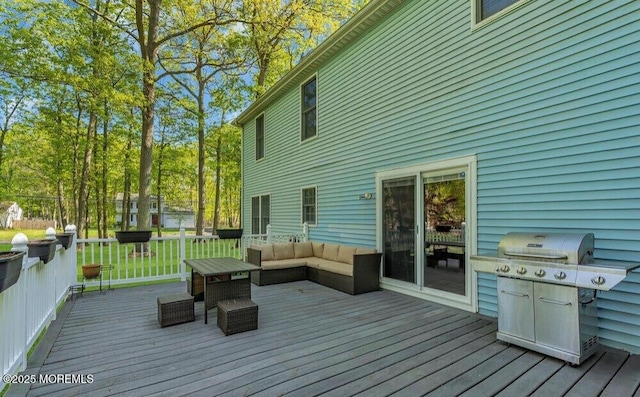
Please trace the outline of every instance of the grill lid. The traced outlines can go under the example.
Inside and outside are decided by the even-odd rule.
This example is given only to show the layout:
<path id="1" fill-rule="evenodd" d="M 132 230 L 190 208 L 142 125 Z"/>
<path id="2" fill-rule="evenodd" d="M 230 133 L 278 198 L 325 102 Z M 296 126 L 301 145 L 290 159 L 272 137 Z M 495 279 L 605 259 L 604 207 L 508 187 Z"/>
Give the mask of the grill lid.
<path id="1" fill-rule="evenodd" d="M 506 234 L 501 240 L 498 246 L 498 257 L 514 259 L 525 259 L 531 261 L 550 262 L 568 264 L 589 264 L 593 263 L 594 242 L 594 235 L 591 233 L 581 234 L 559 233 L 538 233 L 512 232 Z"/>

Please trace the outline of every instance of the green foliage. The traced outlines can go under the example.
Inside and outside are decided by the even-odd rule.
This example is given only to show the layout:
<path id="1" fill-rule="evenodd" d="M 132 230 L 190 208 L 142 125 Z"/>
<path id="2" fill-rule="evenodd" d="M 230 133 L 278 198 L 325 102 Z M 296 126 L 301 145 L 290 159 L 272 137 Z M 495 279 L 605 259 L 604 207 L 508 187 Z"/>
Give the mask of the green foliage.
<path id="1" fill-rule="evenodd" d="M 363 1 L 253 0 L 242 2 L 180 0 L 169 2 L 156 0 L 74 1 L 0 0 L 0 16 L 3 26 L 0 30 L 0 201 L 16 201 L 32 216 L 53 218 L 78 225 L 87 220 L 87 226 L 115 223 L 114 199 L 117 193 L 125 191 L 125 176 L 130 175 L 130 190 L 136 194 L 139 188 L 144 139 L 143 110 L 151 108 L 156 112 L 152 140 L 156 147 L 151 156 L 152 185 L 164 195 L 166 203 L 175 207 L 202 207 L 208 224 L 219 214 L 222 226 L 237 226 L 240 212 L 240 131 L 228 123 L 252 98 L 270 86 L 360 6 Z M 150 16 L 157 9 L 157 37 L 149 42 Z M 158 83 L 154 95 L 150 95 L 140 78 L 144 75 Z M 202 202 L 197 193 L 205 191 Z"/>

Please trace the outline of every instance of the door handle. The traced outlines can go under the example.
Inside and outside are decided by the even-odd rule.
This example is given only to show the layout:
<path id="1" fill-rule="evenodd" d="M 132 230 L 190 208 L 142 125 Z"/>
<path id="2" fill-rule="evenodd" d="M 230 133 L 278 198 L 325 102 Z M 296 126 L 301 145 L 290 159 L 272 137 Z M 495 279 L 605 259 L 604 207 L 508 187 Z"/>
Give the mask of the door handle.
<path id="1" fill-rule="evenodd" d="M 573 304 L 570 302 L 565 302 L 549 299 L 543 297 L 539 297 L 538 299 L 543 302 L 557 305 L 566 306 L 570 306 Z"/>
<path id="2" fill-rule="evenodd" d="M 528 298 L 530 296 L 527 294 L 521 293 L 508 291 L 504 290 L 501 290 L 501 293 L 517 297 L 524 297 Z"/>

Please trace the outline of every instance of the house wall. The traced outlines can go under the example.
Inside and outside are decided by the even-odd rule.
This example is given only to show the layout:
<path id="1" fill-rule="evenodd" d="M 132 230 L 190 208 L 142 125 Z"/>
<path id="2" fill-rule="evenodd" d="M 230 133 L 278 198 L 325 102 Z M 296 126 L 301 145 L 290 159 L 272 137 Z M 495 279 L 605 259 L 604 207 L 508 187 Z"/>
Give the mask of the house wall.
<path id="1" fill-rule="evenodd" d="M 375 245 L 375 200 L 357 200 L 358 194 L 375 191 L 375 172 L 471 154 L 477 155 L 477 253 L 494 251 L 501 236 L 510 231 L 594 232 L 596 239 L 596 259 L 640 262 L 640 1 L 595 2 L 591 1 L 549 2 L 532 0 L 490 23 L 471 28 L 471 1 L 412 1 L 405 4 L 316 71 L 318 80 L 318 137 L 300 144 L 300 90 L 293 89 L 265 109 L 265 159 L 255 162 L 254 120 L 243 125 L 244 229 L 250 230 L 251 195 L 271 194 L 271 223 L 275 233 L 301 229 L 300 189 L 304 186 L 317 185 L 318 225 L 310 229 L 311 239 L 362 245 Z M 600 337 L 604 343 L 640 353 L 640 272 L 634 272 L 610 292 L 599 293 Z M 495 276 L 478 274 L 478 306 L 481 314 L 496 316 Z"/>

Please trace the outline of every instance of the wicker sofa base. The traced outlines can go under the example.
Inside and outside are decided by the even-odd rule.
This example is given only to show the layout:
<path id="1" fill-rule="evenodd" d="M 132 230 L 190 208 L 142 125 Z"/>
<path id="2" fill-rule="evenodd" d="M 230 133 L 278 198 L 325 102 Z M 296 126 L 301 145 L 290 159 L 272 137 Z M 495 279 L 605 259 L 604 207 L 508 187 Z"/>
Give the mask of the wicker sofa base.
<path id="1" fill-rule="evenodd" d="M 189 293 L 178 294 L 159 297 L 157 299 L 158 312 L 157 315 L 160 326 L 163 327 L 188 322 L 195 320 L 194 309 L 194 299 Z"/>
<path id="2" fill-rule="evenodd" d="M 281 269 L 263 270 L 251 272 L 251 281 L 253 284 L 261 286 L 291 282 L 296 281 L 307 280 L 307 266 L 301 266 L 299 267 Z"/>
<path id="3" fill-rule="evenodd" d="M 249 299 L 235 299 L 231 300 L 218 301 L 217 324 L 226 336 L 237 333 L 257 329 L 258 325 L 258 305 Z"/>
<path id="4" fill-rule="evenodd" d="M 372 254 L 366 254 L 354 255 L 353 276 L 349 276 L 307 266 L 302 266 L 290 268 L 262 270 L 251 272 L 251 282 L 256 285 L 261 286 L 296 281 L 309 280 L 334 289 L 354 295 L 379 290 L 379 271 L 382 253 L 374 253 Z M 247 261 L 260 267 L 261 259 L 261 255 L 260 251 L 251 248 L 247 249 Z"/>

